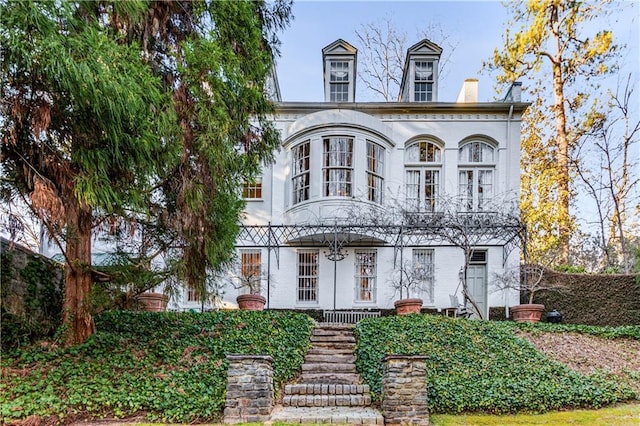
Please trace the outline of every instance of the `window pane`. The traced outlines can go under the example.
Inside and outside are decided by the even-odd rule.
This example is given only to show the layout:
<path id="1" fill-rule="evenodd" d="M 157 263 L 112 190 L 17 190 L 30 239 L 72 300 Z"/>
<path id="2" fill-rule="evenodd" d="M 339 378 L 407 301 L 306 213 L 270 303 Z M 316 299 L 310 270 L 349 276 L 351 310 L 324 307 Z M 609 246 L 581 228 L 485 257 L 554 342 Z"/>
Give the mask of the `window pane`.
<path id="1" fill-rule="evenodd" d="M 248 199 L 262 199 L 262 178 L 260 177 L 253 182 L 244 182 L 243 187 L 243 198 Z"/>
<path id="2" fill-rule="evenodd" d="M 432 142 L 426 141 L 419 141 L 421 142 L 414 143 L 407 148 L 405 152 L 405 163 L 412 163 L 423 162 L 430 163 L 442 163 L 442 150 L 439 146 Z"/>
<path id="3" fill-rule="evenodd" d="M 459 151 L 459 161 L 463 163 L 479 163 L 490 164 L 494 163 L 494 148 L 488 144 L 483 142 L 470 142 L 461 147 Z"/>
<path id="4" fill-rule="evenodd" d="M 424 203 L 425 211 L 431 212 L 435 211 L 438 194 L 439 186 L 439 171 L 435 170 L 425 170 L 424 187 Z"/>
<path id="5" fill-rule="evenodd" d="M 324 196 L 351 196 L 352 192 L 352 164 L 353 158 L 352 154 L 353 146 L 353 139 L 346 137 L 333 137 L 323 139 L 324 149 Z"/>
<path id="6" fill-rule="evenodd" d="M 308 200 L 309 196 L 309 190 L 310 178 L 309 174 L 310 156 L 310 142 L 307 141 L 293 148 L 292 153 L 293 160 L 292 169 L 293 204 Z"/>
<path id="7" fill-rule="evenodd" d="M 241 250 L 241 278 L 243 282 L 251 286 L 255 290 L 259 290 L 260 286 L 262 272 L 261 269 L 261 251 L 259 250 Z"/>
<path id="8" fill-rule="evenodd" d="M 419 286 L 423 291 L 423 295 L 422 295 L 426 302 L 433 303 L 434 299 L 433 295 L 434 293 L 433 289 L 434 285 L 434 251 L 430 249 L 413 249 L 412 278 L 419 282 Z"/>
<path id="9" fill-rule="evenodd" d="M 433 61 L 416 61 L 414 64 L 414 100 L 420 102 L 433 100 L 434 65 Z"/>
<path id="10" fill-rule="evenodd" d="M 384 159 L 385 152 L 384 148 L 370 141 L 367 141 L 367 172 L 368 200 L 373 202 L 382 203 L 382 197 L 384 182 Z"/>
<path id="11" fill-rule="evenodd" d="M 414 170 L 407 170 L 405 174 L 405 186 L 406 200 L 408 208 L 413 211 L 419 211 L 419 205 L 420 171 Z"/>
<path id="12" fill-rule="evenodd" d="M 297 301 L 302 302 L 317 301 L 317 287 L 318 265 L 318 251 L 305 252 L 298 252 L 298 273 L 297 280 L 298 284 L 297 293 Z"/>
<path id="13" fill-rule="evenodd" d="M 330 62 L 330 82 L 349 82 L 349 62 Z"/>
<path id="14" fill-rule="evenodd" d="M 493 175 L 492 170 L 479 170 L 478 177 L 478 209 L 481 210 L 491 201 L 493 193 Z"/>
<path id="15" fill-rule="evenodd" d="M 473 210 L 473 170 L 461 170 L 459 173 L 459 195 L 464 206 L 468 210 Z"/>
<path id="16" fill-rule="evenodd" d="M 356 301 L 365 302 L 375 302 L 376 298 L 376 274 L 377 252 L 374 250 L 360 250 L 356 252 L 355 260 L 356 264 L 355 267 L 356 271 L 355 280 L 355 297 Z"/>
<path id="17" fill-rule="evenodd" d="M 330 62 L 329 79 L 330 102 L 348 102 L 349 86 L 350 82 L 349 67 L 349 62 Z"/>

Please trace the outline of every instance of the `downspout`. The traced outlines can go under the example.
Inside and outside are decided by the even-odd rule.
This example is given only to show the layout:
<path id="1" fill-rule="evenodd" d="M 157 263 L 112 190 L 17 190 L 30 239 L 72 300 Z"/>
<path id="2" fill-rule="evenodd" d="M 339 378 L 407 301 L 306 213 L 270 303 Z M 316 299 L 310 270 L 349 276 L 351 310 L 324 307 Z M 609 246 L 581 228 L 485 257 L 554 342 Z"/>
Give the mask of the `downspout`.
<path id="1" fill-rule="evenodd" d="M 270 286 L 271 268 L 270 270 L 271 264 L 271 220 L 268 223 L 268 235 L 267 246 L 268 250 L 267 257 L 267 303 L 266 308 L 269 309 L 270 305 Z"/>
<path id="2" fill-rule="evenodd" d="M 270 307 L 270 293 L 271 263 L 271 220 L 269 220 L 268 225 L 268 239 L 267 246 L 268 244 L 267 263 L 267 301 L 266 308 L 269 309 Z M 273 165 L 271 167 L 271 172 L 269 194 L 269 209 L 270 211 L 269 218 L 273 219 L 273 204 L 274 206 L 273 198 L 274 174 Z M 278 84 L 277 79 L 275 81 L 276 85 Z M 279 87 L 277 89 L 279 92 Z M 275 161 L 273 164 L 275 165 Z M 286 196 L 285 199 L 286 202 Z"/>
<path id="3" fill-rule="evenodd" d="M 510 129 L 511 123 L 513 116 L 514 104 L 510 104 L 506 127 L 506 145 L 508 150 L 510 139 Z M 509 318 L 508 294 L 504 293 L 503 295 L 505 303 L 505 318 Z M 510 183 L 510 170 L 508 164 L 506 164 L 506 181 Z M 503 263 L 503 271 L 504 269 L 504 261 Z M 519 258 L 518 261 L 519 264 Z"/>
<path id="4" fill-rule="evenodd" d="M 333 258 L 333 262 L 334 266 L 333 275 L 333 309 L 335 312 L 336 308 L 337 286 L 337 222 L 334 222 L 334 227 Z"/>

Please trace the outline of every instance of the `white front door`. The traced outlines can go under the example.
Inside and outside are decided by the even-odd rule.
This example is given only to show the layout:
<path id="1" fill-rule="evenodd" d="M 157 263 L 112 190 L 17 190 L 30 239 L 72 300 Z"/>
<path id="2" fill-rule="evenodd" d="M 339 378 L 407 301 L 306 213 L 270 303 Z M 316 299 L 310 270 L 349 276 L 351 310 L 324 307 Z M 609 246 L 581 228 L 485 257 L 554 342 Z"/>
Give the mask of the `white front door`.
<path id="1" fill-rule="evenodd" d="M 467 283 L 470 294 L 482 314 L 483 319 L 488 319 L 487 304 L 487 290 L 486 269 L 486 265 L 469 265 L 467 272 Z M 473 305 L 467 307 L 472 309 Z"/>

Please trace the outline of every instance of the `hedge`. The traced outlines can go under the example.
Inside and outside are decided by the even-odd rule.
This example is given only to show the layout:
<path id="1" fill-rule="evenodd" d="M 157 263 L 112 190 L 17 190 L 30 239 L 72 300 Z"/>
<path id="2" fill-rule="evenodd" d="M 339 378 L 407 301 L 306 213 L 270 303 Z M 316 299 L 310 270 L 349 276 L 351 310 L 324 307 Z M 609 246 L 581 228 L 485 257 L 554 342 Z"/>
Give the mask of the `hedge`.
<path id="1" fill-rule="evenodd" d="M 375 399 L 380 401 L 385 356 L 389 354 L 426 354 L 429 411 L 436 413 L 484 412 L 493 413 L 538 412 L 579 407 L 595 408 L 638 397 L 632 389 L 599 375 L 584 376 L 542 354 L 529 342 L 515 335 L 513 323 L 456 319 L 439 316 L 413 315 L 366 319 L 357 324 L 357 367 L 365 382 L 370 385 Z"/>
<path id="2" fill-rule="evenodd" d="M 544 304 L 547 312 L 555 309 L 562 313 L 564 323 L 606 326 L 640 325 L 640 282 L 638 275 L 591 274 L 574 274 L 564 273 L 547 270 L 543 278 L 552 284 L 561 283 L 566 289 L 561 292 L 548 290 L 537 292 L 535 296 L 534 303 Z"/>

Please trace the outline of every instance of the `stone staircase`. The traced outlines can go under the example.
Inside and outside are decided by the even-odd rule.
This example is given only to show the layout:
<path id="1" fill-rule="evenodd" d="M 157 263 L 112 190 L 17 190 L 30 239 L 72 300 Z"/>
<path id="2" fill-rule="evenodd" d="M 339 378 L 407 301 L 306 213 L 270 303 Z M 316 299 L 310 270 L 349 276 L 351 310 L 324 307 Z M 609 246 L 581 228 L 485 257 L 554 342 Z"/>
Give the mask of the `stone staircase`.
<path id="1" fill-rule="evenodd" d="M 384 424 L 383 418 L 380 412 L 370 407 L 371 399 L 369 386 L 362 384 L 355 366 L 355 338 L 353 334 L 354 325 L 342 325 L 330 323 L 319 323 L 314 329 L 311 338 L 312 347 L 307 353 L 302 369 L 302 374 L 297 383 L 285 385 L 281 407 L 276 407 L 272 414 L 271 421 L 294 423 L 331 423 L 354 424 Z"/>

